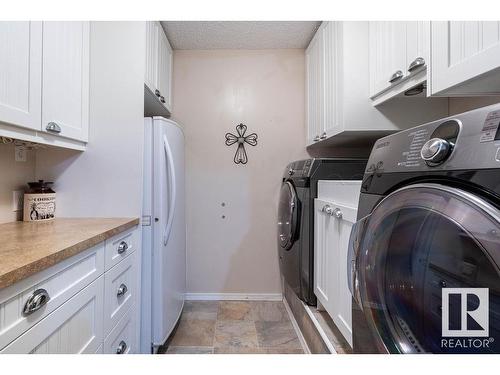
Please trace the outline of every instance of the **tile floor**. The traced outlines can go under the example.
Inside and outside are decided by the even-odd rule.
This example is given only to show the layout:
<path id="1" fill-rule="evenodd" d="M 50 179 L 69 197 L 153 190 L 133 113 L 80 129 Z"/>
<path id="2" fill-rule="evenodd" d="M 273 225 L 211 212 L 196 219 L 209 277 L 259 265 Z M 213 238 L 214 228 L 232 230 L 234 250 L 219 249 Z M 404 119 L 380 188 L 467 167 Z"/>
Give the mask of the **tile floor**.
<path id="1" fill-rule="evenodd" d="M 284 306 L 283 302 L 253 301 L 186 301 L 184 309 L 178 326 L 166 350 L 166 354 L 288 354 L 304 354 L 302 347 Z"/>

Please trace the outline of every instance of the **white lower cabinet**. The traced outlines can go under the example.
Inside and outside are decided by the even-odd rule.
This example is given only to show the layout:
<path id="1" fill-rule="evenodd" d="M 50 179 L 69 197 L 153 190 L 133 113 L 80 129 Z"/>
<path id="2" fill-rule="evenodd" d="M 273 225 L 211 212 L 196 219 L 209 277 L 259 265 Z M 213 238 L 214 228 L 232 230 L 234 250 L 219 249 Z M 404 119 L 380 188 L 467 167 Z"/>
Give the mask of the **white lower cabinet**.
<path id="1" fill-rule="evenodd" d="M 318 197 L 315 201 L 314 208 L 314 225 L 315 229 L 314 242 L 314 253 L 315 293 L 321 306 L 328 312 L 334 322 L 349 344 L 352 345 L 351 295 L 349 291 L 347 277 L 347 260 L 348 246 L 351 229 L 356 220 L 361 181 L 318 181 Z"/>
<path id="2" fill-rule="evenodd" d="M 139 267 L 140 255 L 137 247 L 140 228 L 136 227 L 113 237 L 108 240 L 6 288 L 0 290 L 0 353 L 18 353 L 22 354 L 35 353 L 56 354 L 69 353 L 112 353 L 121 354 L 137 352 L 139 341 L 137 303 L 139 297 L 140 283 Z M 126 256 L 116 258 L 112 256 L 121 243 L 127 243 Z M 44 302 L 34 305 L 29 301 L 42 298 Z M 36 306 L 30 311 L 26 311 L 31 305 Z"/>
<path id="3" fill-rule="evenodd" d="M 117 324 L 120 319 L 134 304 L 134 300 L 138 291 L 136 266 L 136 253 L 133 253 L 105 274 L 105 292 L 106 304 L 104 310 L 104 327 L 106 334 Z"/>
<path id="4" fill-rule="evenodd" d="M 103 350 L 104 354 L 128 354 L 137 353 L 136 325 L 137 324 L 135 312 L 135 308 L 133 306 L 122 318 L 104 341 Z"/>
<path id="5" fill-rule="evenodd" d="M 103 275 L 70 299 L 46 318 L 18 338 L 4 349 L 2 353 L 62 354 L 95 353 L 102 341 L 103 325 L 103 304 L 104 300 Z"/>

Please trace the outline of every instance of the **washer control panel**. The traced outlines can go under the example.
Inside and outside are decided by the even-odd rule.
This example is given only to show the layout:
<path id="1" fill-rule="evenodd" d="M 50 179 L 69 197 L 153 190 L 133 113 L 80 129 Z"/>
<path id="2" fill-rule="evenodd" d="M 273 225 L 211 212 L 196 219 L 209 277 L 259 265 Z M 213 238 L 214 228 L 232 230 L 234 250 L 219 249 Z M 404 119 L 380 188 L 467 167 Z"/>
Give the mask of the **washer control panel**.
<path id="1" fill-rule="evenodd" d="M 443 119 L 405 130 L 377 140 L 372 150 L 365 173 L 370 174 L 376 174 L 396 172 L 408 172 L 438 170 L 459 170 L 500 168 L 499 152 L 500 146 L 500 104 L 496 104 L 457 115 L 451 118 Z"/>

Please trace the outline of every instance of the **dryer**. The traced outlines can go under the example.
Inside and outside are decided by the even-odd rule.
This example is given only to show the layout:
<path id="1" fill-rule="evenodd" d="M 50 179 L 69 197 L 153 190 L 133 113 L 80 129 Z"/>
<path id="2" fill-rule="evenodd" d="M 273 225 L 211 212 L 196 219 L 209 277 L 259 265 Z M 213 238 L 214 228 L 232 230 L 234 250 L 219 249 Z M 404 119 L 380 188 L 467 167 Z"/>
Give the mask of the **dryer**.
<path id="1" fill-rule="evenodd" d="M 367 160 L 363 159 L 333 158 L 317 158 L 296 161 L 289 164 L 286 168 L 283 175 L 278 208 L 278 235 L 277 239 L 281 273 L 285 281 L 299 298 L 309 305 L 316 305 L 316 298 L 314 294 L 314 200 L 317 196 L 317 186 L 318 180 L 362 180 Z"/>
<path id="2" fill-rule="evenodd" d="M 348 265 L 349 283 L 353 297 L 353 347 L 355 353 L 500 353 L 500 103 L 419 126 L 378 140 L 373 147 L 363 179 L 358 211 L 358 220 L 351 233 Z"/>

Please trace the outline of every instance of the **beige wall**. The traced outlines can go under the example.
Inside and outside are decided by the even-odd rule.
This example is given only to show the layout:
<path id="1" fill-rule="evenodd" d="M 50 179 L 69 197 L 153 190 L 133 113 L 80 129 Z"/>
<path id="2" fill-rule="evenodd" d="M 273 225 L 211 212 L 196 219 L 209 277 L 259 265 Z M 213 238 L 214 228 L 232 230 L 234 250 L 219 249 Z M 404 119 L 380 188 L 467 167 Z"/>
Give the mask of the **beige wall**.
<path id="1" fill-rule="evenodd" d="M 27 182 L 33 181 L 35 177 L 35 151 L 27 151 L 27 162 L 15 162 L 14 147 L 12 144 L 5 145 L 0 142 L 0 223 L 10 222 L 21 218 L 22 211 L 17 213 L 12 211 L 12 192 L 15 190 L 24 190 L 27 186 Z"/>
<path id="2" fill-rule="evenodd" d="M 281 293 L 276 243 L 276 215 L 281 173 L 288 162 L 305 157 L 304 50 L 213 50 L 209 51 L 174 51 L 173 117 L 184 126 L 186 139 L 187 259 L 187 288 L 189 293 Z M 224 144 L 226 132 L 235 132 L 235 126 L 241 122 L 248 126 L 247 134 L 254 132 L 258 134 L 258 145 L 254 147 L 247 145 L 248 165 L 236 165 L 233 161 L 236 145 L 229 147 Z"/>

